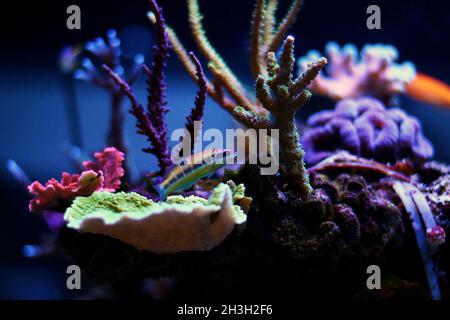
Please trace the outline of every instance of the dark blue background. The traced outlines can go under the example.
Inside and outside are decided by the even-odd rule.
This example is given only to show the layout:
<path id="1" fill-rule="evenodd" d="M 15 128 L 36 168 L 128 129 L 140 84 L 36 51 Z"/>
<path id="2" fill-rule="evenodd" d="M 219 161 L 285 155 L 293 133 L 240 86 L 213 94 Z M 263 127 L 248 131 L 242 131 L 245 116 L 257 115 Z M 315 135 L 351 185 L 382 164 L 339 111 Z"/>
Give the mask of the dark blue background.
<path id="1" fill-rule="evenodd" d="M 46 229 L 41 220 L 27 212 L 27 195 L 6 172 L 4 163 L 10 158 L 15 159 L 26 171 L 31 178 L 45 181 L 51 177 L 58 177 L 61 171 L 73 170 L 64 152 L 69 137 L 67 116 L 62 88 L 62 79 L 57 64 L 58 52 L 64 44 L 84 42 L 103 34 L 110 27 L 116 28 L 122 37 L 125 55 L 132 56 L 142 50 L 149 60 L 153 32 L 144 15 L 148 8 L 147 0 L 109 1 L 64 1 L 54 2 L 42 1 L 1 8 L 5 16 L 1 23 L 0 96 L 1 105 L 0 126 L 2 133 L 0 137 L 0 200 L 2 204 L 0 215 L 0 298 L 40 298 L 47 299 L 71 296 L 65 288 L 65 267 L 68 261 L 49 259 L 27 260 L 21 257 L 21 247 L 27 243 L 37 243 Z M 351 42 L 360 47 L 366 43 L 391 43 L 399 49 L 401 61 L 410 60 L 414 62 L 418 70 L 450 83 L 449 63 L 450 48 L 448 44 L 450 27 L 450 13 L 448 1 L 376 1 L 344 0 L 340 1 L 306 0 L 297 23 L 291 32 L 296 38 L 296 52 L 298 57 L 310 49 L 323 50 L 325 43 L 333 39 L 341 44 Z M 204 23 L 211 41 L 239 77 L 251 88 L 248 65 L 248 37 L 253 0 L 199 0 L 205 18 Z M 108 121 L 109 99 L 108 93 L 84 83 L 77 83 L 77 95 L 82 123 L 82 136 L 87 153 L 103 148 Z M 449 162 L 450 111 L 429 106 L 404 98 L 401 106 L 422 120 L 425 133 L 436 146 L 436 159 Z M 196 89 L 175 57 L 171 57 L 168 73 L 168 88 L 169 104 L 172 110 L 168 117 L 169 129 L 183 127 L 184 116 L 192 105 Z M 160 0 L 168 23 L 175 28 L 188 49 L 196 49 L 190 38 L 185 0 Z M 127 138 L 131 146 L 131 157 L 139 171 L 154 169 L 155 160 L 139 151 L 146 141 L 136 134 L 131 116 L 127 116 Z M 233 120 L 215 104 L 208 100 L 204 127 L 230 128 L 235 125 Z M 70 31 L 65 28 L 66 9 L 69 4 L 79 4 L 82 12 L 82 31 Z M 366 29 L 366 7 L 371 4 L 380 5 L 382 13 L 382 30 L 373 31 Z M 315 97 L 300 113 L 301 118 L 319 109 L 333 107 L 330 101 Z M 144 102 L 145 88 L 142 77 L 135 86 L 138 95 Z M 285 11 L 289 1 L 281 0 L 280 13 Z"/>

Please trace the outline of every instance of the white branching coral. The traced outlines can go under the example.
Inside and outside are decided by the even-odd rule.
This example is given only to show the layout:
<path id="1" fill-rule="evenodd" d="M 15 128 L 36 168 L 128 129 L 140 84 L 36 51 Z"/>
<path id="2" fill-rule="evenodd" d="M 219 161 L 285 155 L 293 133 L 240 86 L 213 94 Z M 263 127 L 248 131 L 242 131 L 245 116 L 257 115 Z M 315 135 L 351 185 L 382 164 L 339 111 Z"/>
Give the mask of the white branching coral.
<path id="1" fill-rule="evenodd" d="M 243 207 L 248 206 L 251 199 L 244 195 L 245 188 L 242 184 L 237 186 L 231 181 L 226 184 L 221 183 L 213 190 L 209 200 L 194 196 L 185 197 L 181 196 L 169 196 L 166 202 L 156 203 L 136 193 L 124 193 L 96 192 L 88 197 L 78 197 L 66 212 L 64 218 L 68 222 L 67 227 L 84 232 L 106 235 L 129 244 L 137 248 L 159 254 L 175 253 L 185 251 L 204 251 L 209 250 L 220 244 L 232 231 L 236 225 L 240 225 L 246 223 L 246 215 L 240 205 L 234 203 L 243 204 Z"/>
<path id="2" fill-rule="evenodd" d="M 399 55 L 397 49 L 390 45 L 379 44 L 371 45 L 365 45 L 358 56 L 357 48 L 354 45 L 348 44 L 341 47 L 335 42 L 329 42 L 325 49 L 328 62 L 326 70 L 326 74 L 320 74 L 311 84 L 308 88 L 314 93 L 330 97 L 335 100 L 347 98 L 356 98 L 364 96 L 369 96 L 377 98 L 388 104 L 391 100 L 393 95 L 404 92 L 407 84 L 411 83 L 414 79 L 416 75 L 415 67 L 412 62 L 395 63 Z M 318 51 L 312 50 L 305 56 L 298 59 L 298 63 L 300 72 L 306 69 L 310 63 L 316 60 L 322 56 Z"/>

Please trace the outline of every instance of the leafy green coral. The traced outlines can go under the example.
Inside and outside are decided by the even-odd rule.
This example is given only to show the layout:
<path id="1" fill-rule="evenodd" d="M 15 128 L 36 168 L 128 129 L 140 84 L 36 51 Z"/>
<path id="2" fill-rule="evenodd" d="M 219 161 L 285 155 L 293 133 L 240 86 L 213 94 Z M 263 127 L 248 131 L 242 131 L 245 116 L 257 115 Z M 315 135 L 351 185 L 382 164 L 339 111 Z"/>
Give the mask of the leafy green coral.
<path id="1" fill-rule="evenodd" d="M 141 249 L 156 253 L 171 253 L 183 251 L 198 251 L 209 250 L 222 242 L 232 231 L 235 225 L 242 224 L 246 221 L 246 216 L 241 207 L 234 202 L 249 199 L 244 196 L 245 189 L 244 185 L 236 185 L 230 181 L 226 184 L 220 183 L 213 191 L 208 200 L 194 196 L 185 197 L 180 195 L 168 197 L 167 201 L 157 203 L 136 193 L 124 193 L 96 192 L 88 197 L 78 197 L 66 212 L 64 217 L 69 227 L 80 231 L 107 235 L 120 240 Z"/>
<path id="2" fill-rule="evenodd" d="M 133 192 L 129 193 L 121 192 L 117 193 L 105 192 L 96 192 L 88 197 L 77 197 L 70 208 L 67 208 L 64 219 L 70 223 L 74 223 L 80 220 L 84 217 L 93 214 L 102 214 L 106 217 L 118 217 L 120 213 L 129 212 L 134 212 L 138 213 L 150 209 L 156 205 L 153 201 Z"/>

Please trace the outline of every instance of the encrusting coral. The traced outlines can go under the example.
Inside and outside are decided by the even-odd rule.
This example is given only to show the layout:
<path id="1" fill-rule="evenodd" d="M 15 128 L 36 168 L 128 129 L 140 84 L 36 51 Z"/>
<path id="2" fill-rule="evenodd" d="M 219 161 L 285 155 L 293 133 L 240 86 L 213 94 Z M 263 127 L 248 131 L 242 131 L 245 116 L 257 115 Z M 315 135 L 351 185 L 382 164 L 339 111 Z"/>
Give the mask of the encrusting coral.
<path id="1" fill-rule="evenodd" d="M 164 203 L 156 203 L 135 193 L 122 193 L 97 192 L 89 197 L 78 197 L 65 214 L 65 219 L 68 223 L 68 227 L 84 232 L 107 235 L 132 245 L 137 248 L 160 254 L 174 253 L 185 251 L 202 251 L 209 250 L 221 243 L 231 232 L 236 225 L 243 224 L 246 220 L 246 216 L 239 205 L 234 205 L 234 202 L 244 198 L 245 189 L 242 185 L 236 186 L 231 182 L 227 184 L 219 184 L 213 191 L 208 200 L 194 196 L 185 197 L 181 196 L 170 196 Z"/>
<path id="2" fill-rule="evenodd" d="M 30 211 L 39 212 L 51 208 L 56 215 L 72 204 L 65 214 L 68 223 L 67 227 L 94 232 L 107 234 L 143 249 L 158 253 L 163 253 L 194 250 L 208 250 L 222 242 L 231 232 L 236 224 L 242 224 L 247 219 L 239 204 L 234 206 L 234 202 L 241 203 L 247 211 L 252 199 L 244 196 L 244 185 L 237 186 L 230 181 L 204 193 L 210 195 L 208 200 L 195 196 L 172 196 L 165 200 L 170 191 L 156 204 L 150 199 L 154 190 L 150 180 L 144 179 L 144 192 L 138 185 L 134 188 L 150 198 L 134 193 L 114 193 L 121 187 L 125 173 L 123 166 L 125 154 L 113 147 L 107 147 L 104 151 L 94 154 L 97 161 L 84 161 L 82 175 L 71 175 L 64 172 L 61 183 L 52 178 L 44 187 L 37 181 L 29 185 L 30 192 L 38 196 L 30 201 Z M 128 97 L 131 102 L 131 113 L 136 117 L 138 132 L 146 136 L 152 145 L 143 151 L 154 154 L 158 159 L 160 171 L 149 175 L 160 179 L 163 172 L 169 174 L 176 166 L 168 171 L 169 166 L 173 165 L 168 147 L 167 126 L 164 116 L 167 112 L 165 69 L 170 47 L 161 10 L 155 1 L 150 1 L 150 6 L 155 15 L 157 34 L 152 66 L 141 65 L 147 77 L 148 98 L 146 111 L 138 102 L 129 84 L 118 75 L 123 73 L 116 62 L 101 65 L 108 78 L 102 80 L 115 94 Z M 186 118 L 186 134 L 194 136 L 194 121 L 202 121 L 207 93 L 206 80 L 200 63 L 192 53 L 192 61 L 196 66 L 199 86 L 194 107 Z M 110 34 L 108 45 L 102 40 L 88 46 L 104 59 L 109 58 L 115 60 L 119 59 L 118 40 Z M 85 61 L 84 66 L 87 70 L 77 70 L 87 77 L 91 71 L 92 82 L 100 81 L 92 64 Z M 209 174 L 214 173 L 216 167 L 214 163 L 199 168 Z M 192 177 L 188 188 L 176 189 L 179 193 L 190 188 L 199 178 Z M 101 227 L 94 221 L 94 216 L 106 224 Z M 129 225 L 129 217 L 135 218 L 135 224 Z M 130 185 L 126 183 L 121 190 L 130 190 Z M 128 214 L 116 215 L 115 213 L 129 210 Z M 144 204 L 142 208 L 132 207 L 137 203 Z M 95 209 L 95 214 L 89 214 L 93 205 Z M 143 233 L 148 233 L 147 237 L 139 237 Z M 84 217 L 81 222 L 74 218 Z M 58 230 L 62 227 L 58 219 Z M 177 237 L 184 234 L 182 238 Z"/>
<path id="3" fill-rule="evenodd" d="M 53 178 L 43 186 L 40 182 L 36 181 L 28 186 L 29 192 L 37 197 L 30 201 L 29 210 L 32 212 L 39 212 L 44 209 L 56 206 L 60 200 L 64 200 L 69 201 L 73 200 L 78 196 L 88 196 L 94 192 L 102 190 L 111 191 L 115 191 L 120 188 L 121 183 L 120 179 L 125 175 L 122 166 L 124 159 L 124 154 L 113 147 L 108 147 L 103 152 L 95 153 L 96 163 L 92 161 L 87 161 L 83 163 L 85 171 L 80 174 L 70 174 L 64 171 L 60 182 Z"/>
<path id="4" fill-rule="evenodd" d="M 393 46 L 380 44 L 364 46 L 359 56 L 355 46 L 348 44 L 340 48 L 338 44 L 331 42 L 325 48 L 327 58 L 329 63 L 326 69 L 328 75 L 322 74 L 315 79 L 308 88 L 314 93 L 326 96 L 336 100 L 347 98 L 357 98 L 365 96 L 370 96 L 379 99 L 385 103 L 391 103 L 394 95 L 405 92 L 407 84 L 411 83 L 414 79 L 416 75 L 415 66 L 410 62 L 404 62 L 401 64 L 394 63 L 398 56 L 398 51 Z M 299 70 L 301 71 L 305 69 L 311 61 L 314 61 L 321 56 L 319 52 L 312 50 L 298 60 Z"/>
<path id="5" fill-rule="evenodd" d="M 337 103 L 334 110 L 328 110 L 320 111 L 310 116 L 307 121 L 308 126 L 303 135 L 301 141 L 306 151 L 305 161 L 309 164 L 314 164 L 339 150 L 346 150 L 356 155 L 385 162 L 393 162 L 404 159 L 421 162 L 428 160 L 433 156 L 433 146 L 424 136 L 419 119 L 406 114 L 401 108 L 394 108 L 386 109 L 382 102 L 374 98 L 362 97 L 363 98 L 343 99 Z"/>

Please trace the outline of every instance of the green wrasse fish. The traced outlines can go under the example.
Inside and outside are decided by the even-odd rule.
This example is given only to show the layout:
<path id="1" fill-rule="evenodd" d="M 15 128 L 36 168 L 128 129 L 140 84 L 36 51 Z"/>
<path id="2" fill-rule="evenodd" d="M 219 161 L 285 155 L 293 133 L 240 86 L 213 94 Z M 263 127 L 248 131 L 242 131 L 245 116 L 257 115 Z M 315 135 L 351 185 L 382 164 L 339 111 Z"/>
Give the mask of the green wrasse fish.
<path id="1" fill-rule="evenodd" d="M 229 150 L 219 149 L 209 149 L 190 156 L 183 159 L 179 165 L 173 165 L 167 169 L 162 182 L 154 187 L 160 196 L 160 201 L 165 201 L 168 195 L 188 189 L 198 180 L 205 177 L 209 177 L 221 168 L 227 164 L 227 160 L 234 159 L 237 155 Z"/>

